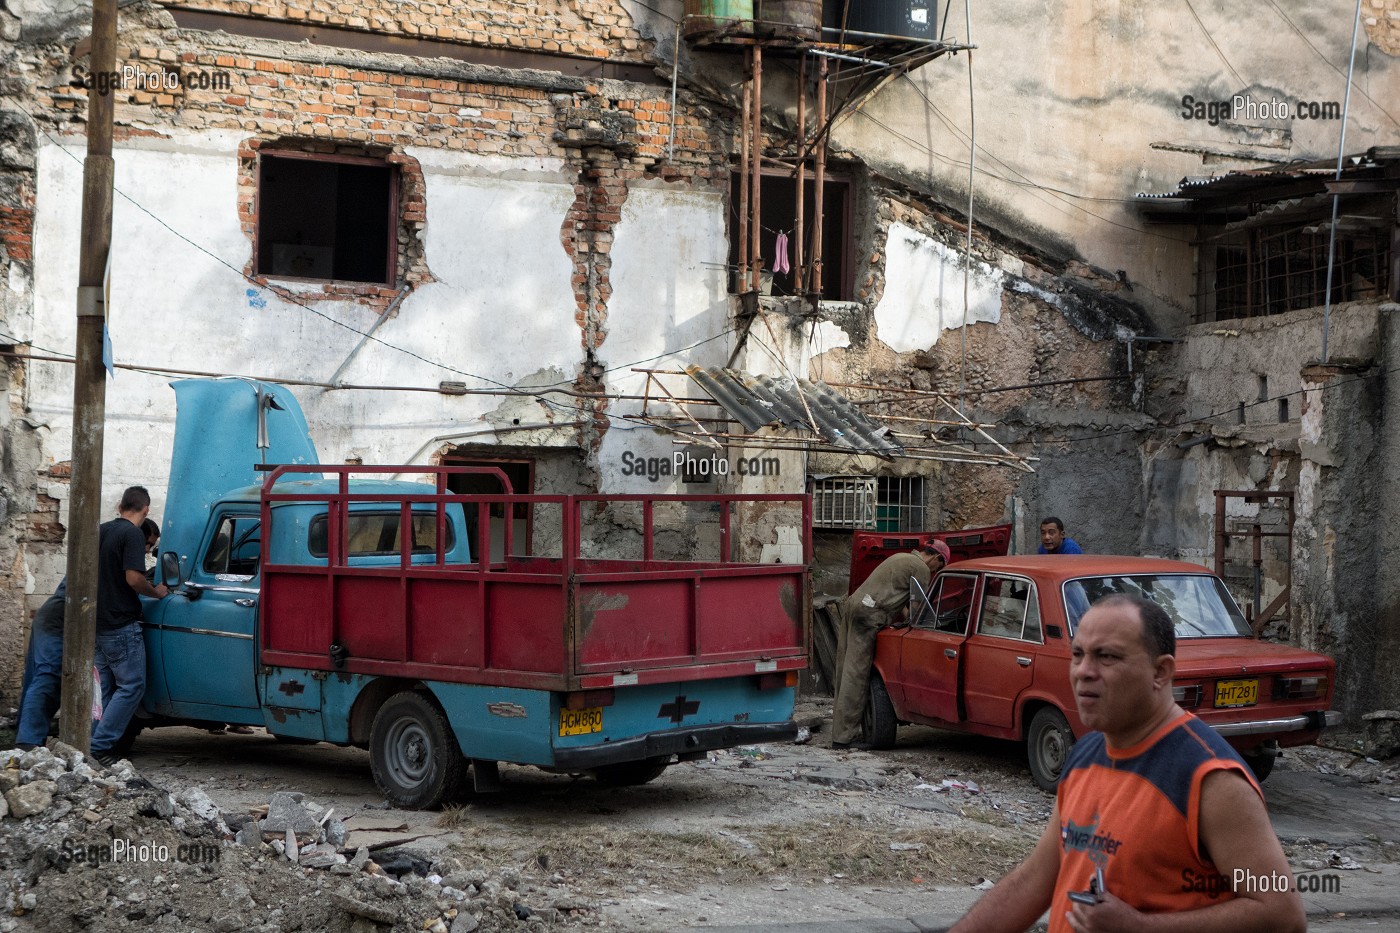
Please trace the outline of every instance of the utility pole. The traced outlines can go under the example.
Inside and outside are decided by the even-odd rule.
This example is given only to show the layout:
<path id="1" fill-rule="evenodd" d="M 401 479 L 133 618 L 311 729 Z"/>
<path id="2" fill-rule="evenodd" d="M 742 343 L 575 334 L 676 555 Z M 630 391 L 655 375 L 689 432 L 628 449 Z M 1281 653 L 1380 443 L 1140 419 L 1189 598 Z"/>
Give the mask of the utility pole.
<path id="1" fill-rule="evenodd" d="M 106 374 L 103 353 L 106 312 L 104 282 L 111 242 L 114 169 L 112 150 L 115 88 L 101 77 L 115 75 L 117 0 L 93 0 L 90 72 L 97 79 L 88 93 L 87 155 L 84 163 L 78 291 L 72 439 L 72 476 L 67 534 L 67 587 L 60 720 L 60 739 L 85 753 L 90 751 L 93 659 L 95 646 L 98 540 L 101 506 Z"/>

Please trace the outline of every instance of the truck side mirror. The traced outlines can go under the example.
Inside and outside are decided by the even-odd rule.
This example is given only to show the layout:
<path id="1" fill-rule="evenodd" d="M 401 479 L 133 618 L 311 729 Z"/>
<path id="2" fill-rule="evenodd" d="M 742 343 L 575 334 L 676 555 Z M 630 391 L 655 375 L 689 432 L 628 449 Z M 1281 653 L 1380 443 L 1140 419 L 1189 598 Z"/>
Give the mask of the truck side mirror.
<path id="1" fill-rule="evenodd" d="M 160 555 L 161 583 L 171 589 L 181 584 L 181 568 L 178 554 L 174 551 L 166 551 Z"/>

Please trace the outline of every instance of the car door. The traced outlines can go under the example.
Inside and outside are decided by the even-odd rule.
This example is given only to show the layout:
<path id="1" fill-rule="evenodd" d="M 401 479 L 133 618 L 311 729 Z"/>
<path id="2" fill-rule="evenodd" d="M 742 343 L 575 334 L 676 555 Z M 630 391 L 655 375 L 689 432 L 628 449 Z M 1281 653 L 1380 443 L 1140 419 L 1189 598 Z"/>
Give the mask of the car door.
<path id="1" fill-rule="evenodd" d="M 906 709 L 911 719 L 935 719 L 953 723 L 961 722 L 963 718 L 960 700 L 961 657 L 978 582 L 977 574 L 943 572 L 936 578 L 926 600 L 916 592 L 911 600 L 911 626 L 901 640 L 901 676 Z"/>
<path id="2" fill-rule="evenodd" d="M 160 627 L 165 684 L 176 715 L 218 719 L 217 707 L 255 708 L 259 706 L 255 677 L 255 632 L 261 552 L 260 517 L 254 505 L 217 512 L 212 531 L 203 541 L 181 587 L 166 598 Z"/>
<path id="3" fill-rule="evenodd" d="M 1009 730 L 1014 726 L 1016 701 L 1033 681 L 1041 639 L 1039 608 L 1035 584 L 1026 578 L 990 573 L 985 575 L 975 631 L 963 648 L 963 678 L 966 716 L 969 723 Z"/>

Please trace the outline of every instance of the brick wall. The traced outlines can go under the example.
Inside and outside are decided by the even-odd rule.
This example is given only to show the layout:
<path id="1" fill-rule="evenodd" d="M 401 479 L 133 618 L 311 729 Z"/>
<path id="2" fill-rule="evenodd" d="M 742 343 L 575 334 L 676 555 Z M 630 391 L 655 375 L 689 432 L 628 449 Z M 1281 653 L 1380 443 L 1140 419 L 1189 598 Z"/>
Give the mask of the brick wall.
<path id="1" fill-rule="evenodd" d="M 436 38 L 474 45 L 559 53 L 600 58 L 616 56 L 635 58 L 644 43 L 622 6 L 602 0 L 498 0 L 468 4 L 422 0 L 191 0 L 166 4 L 174 8 L 243 15 L 302 24 L 321 24 L 393 35 Z"/>
<path id="2" fill-rule="evenodd" d="M 690 105 L 677 108 L 673 158 L 666 159 L 672 112 L 667 89 L 660 86 L 597 84 L 560 76 L 554 87 L 517 86 L 451 77 L 452 65 L 425 65 L 421 74 L 375 69 L 376 56 L 355 52 L 356 67 L 289 60 L 242 50 L 217 51 L 201 44 L 208 34 L 182 33 L 190 48 L 140 44 L 118 48 L 119 67 L 132 65 L 144 78 L 115 90 L 118 138 L 131 135 L 178 135 L 181 130 L 237 130 L 249 134 L 239 150 L 240 172 L 237 212 L 251 246 L 245 272 L 252 274 L 257 152 L 273 148 L 382 157 L 400 170 L 399 277 L 413 287 L 433 279 L 421 256 L 426 192 L 417 162 L 405 154 L 405 147 L 429 147 L 487 156 L 564 158 L 589 190 L 564 223 L 565 248 L 575 261 L 580 309 L 602 314 L 609 295 L 605 258 L 629 180 L 650 176 L 685 184 L 724 185 L 727 131 Z M 352 300 L 382 310 L 397 295 L 397 288 L 351 283 L 329 283 L 295 290 L 298 300 Z M 58 118 L 86 111 L 88 90 L 78 87 L 47 88 L 47 104 Z M 580 154 L 590 148 L 611 153 L 602 169 Z M 259 279 L 281 295 L 288 290 Z"/>

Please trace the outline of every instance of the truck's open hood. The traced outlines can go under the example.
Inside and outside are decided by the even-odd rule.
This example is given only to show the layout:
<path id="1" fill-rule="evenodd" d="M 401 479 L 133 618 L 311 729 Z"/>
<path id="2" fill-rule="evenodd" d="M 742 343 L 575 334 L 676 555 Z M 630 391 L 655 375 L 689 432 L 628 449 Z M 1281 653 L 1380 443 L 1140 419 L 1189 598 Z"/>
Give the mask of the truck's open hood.
<path id="1" fill-rule="evenodd" d="M 297 399 L 281 386 L 244 379 L 184 380 L 171 383 L 177 395 L 176 431 L 160 547 L 162 551 L 175 550 L 185 562 L 197 547 L 213 504 L 233 489 L 261 483 L 262 475 L 254 470 L 255 464 L 319 463 L 319 459 Z M 259 401 L 265 411 L 265 448 L 259 448 Z"/>

